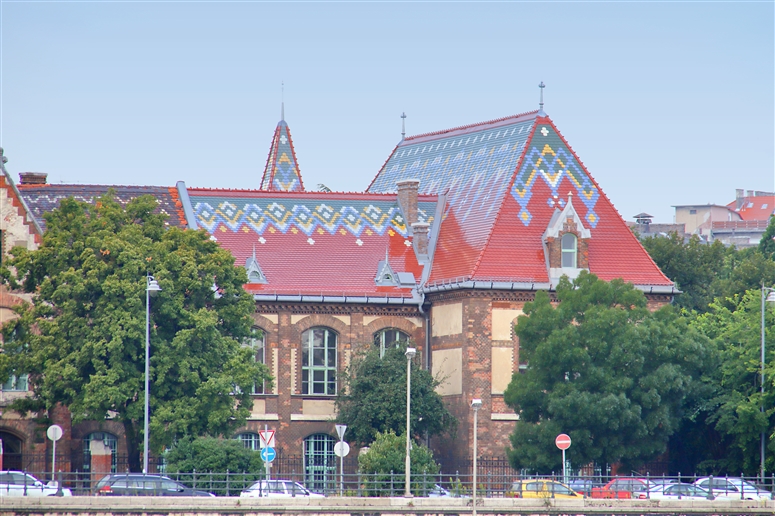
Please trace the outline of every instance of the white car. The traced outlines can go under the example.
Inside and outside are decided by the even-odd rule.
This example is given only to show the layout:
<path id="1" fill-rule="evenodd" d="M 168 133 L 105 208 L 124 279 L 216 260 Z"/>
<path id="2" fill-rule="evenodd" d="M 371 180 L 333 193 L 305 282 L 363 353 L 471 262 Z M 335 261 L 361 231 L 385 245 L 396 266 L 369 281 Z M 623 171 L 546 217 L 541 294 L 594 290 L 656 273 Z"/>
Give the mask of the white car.
<path id="1" fill-rule="evenodd" d="M 309 497 L 312 498 L 324 498 L 325 496 L 317 493 L 313 493 L 297 482 L 289 480 L 262 480 L 255 483 L 245 490 L 240 493 L 240 498 L 257 498 L 261 497 L 278 498 Z"/>
<path id="2" fill-rule="evenodd" d="M 664 484 L 655 486 L 647 492 L 641 492 L 638 496 L 639 499 L 674 500 L 710 500 L 708 490 L 693 484 L 679 483 L 672 484 Z M 734 498 L 721 493 L 713 496 L 713 499 L 725 500 Z"/>
<path id="3" fill-rule="evenodd" d="M 9 496 L 56 496 L 58 491 L 56 482 L 52 481 L 47 484 L 43 483 L 31 475 L 20 471 L 0 471 L 0 497 Z M 72 496 L 71 490 L 66 488 L 62 488 L 62 496 Z"/>
<path id="4" fill-rule="evenodd" d="M 713 494 L 716 498 L 723 497 L 740 500 L 769 500 L 773 496 L 770 492 L 759 488 L 753 484 L 738 477 L 713 477 L 711 486 L 711 477 L 703 477 L 694 482 L 694 484 L 705 489 L 712 489 Z"/>

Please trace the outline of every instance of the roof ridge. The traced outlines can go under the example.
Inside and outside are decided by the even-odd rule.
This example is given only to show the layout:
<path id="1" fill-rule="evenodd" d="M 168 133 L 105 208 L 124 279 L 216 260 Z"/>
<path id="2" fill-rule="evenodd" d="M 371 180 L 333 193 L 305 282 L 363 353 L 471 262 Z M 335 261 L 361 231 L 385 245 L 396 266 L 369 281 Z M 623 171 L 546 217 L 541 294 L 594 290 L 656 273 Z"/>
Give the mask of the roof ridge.
<path id="1" fill-rule="evenodd" d="M 397 151 L 400 145 L 400 141 L 399 144 L 396 144 L 393 150 L 389 155 L 372 180 L 365 190 L 365 191 L 369 191 L 378 177 L 382 174 L 387 164 Z"/>
<path id="2" fill-rule="evenodd" d="M 186 186 L 186 191 L 203 192 L 239 192 L 263 194 L 281 194 L 285 196 L 333 196 L 352 195 L 397 198 L 397 192 L 380 192 L 358 191 L 334 191 L 326 192 L 313 190 L 311 191 L 287 191 L 239 188 L 220 188 L 198 187 L 190 187 Z M 430 200 L 438 198 L 439 194 L 419 193 L 417 198 Z"/>
<path id="3" fill-rule="evenodd" d="M 578 156 L 571 146 L 548 116 L 542 117 L 554 130 L 563 143 L 565 144 L 569 151 L 577 161 L 597 189 L 599 193 L 605 200 L 611 206 L 618 216 L 620 221 L 624 223 L 624 219 L 619 211 L 614 204 L 600 187 L 595 178 L 591 175 L 583 162 Z M 648 259 L 663 278 L 668 282 L 675 286 L 675 282 L 668 278 L 645 249 L 633 232 L 625 222 L 625 227 L 630 238 L 634 239 L 637 245 L 641 248 Z"/>
<path id="4" fill-rule="evenodd" d="M 424 133 L 407 137 L 402 141 L 407 141 L 420 138 L 439 135 L 461 130 L 464 130 L 472 128 L 501 122 L 513 119 L 517 119 L 529 115 L 538 113 L 538 110 L 531 111 L 487 121 L 469 124 L 448 129 Z"/>
<path id="5" fill-rule="evenodd" d="M 527 152 L 529 145 L 533 138 L 538 124 L 534 122 L 530 134 L 526 140 L 520 157 L 517 161 L 511 177 L 505 190 L 494 220 L 490 227 L 484 244 L 481 248 L 479 255 L 474 264 L 470 277 L 475 278 L 477 272 L 483 257 L 489 245 L 493 233 L 500 219 L 503 212 L 503 205 L 512 188 L 519 171 Z"/>

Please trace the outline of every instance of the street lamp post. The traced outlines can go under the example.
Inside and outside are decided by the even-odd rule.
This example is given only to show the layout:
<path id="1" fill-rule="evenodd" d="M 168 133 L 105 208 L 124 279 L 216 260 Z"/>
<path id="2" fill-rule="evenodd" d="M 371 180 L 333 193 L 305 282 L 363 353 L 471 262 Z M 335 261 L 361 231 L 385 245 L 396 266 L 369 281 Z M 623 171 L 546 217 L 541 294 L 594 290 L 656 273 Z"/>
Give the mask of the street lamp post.
<path id="1" fill-rule="evenodd" d="M 150 347 L 150 296 L 155 296 L 161 289 L 157 282 L 153 276 L 147 275 L 146 292 L 146 330 L 145 353 L 145 389 L 144 412 L 144 440 L 143 463 L 143 473 L 148 474 L 149 448 L 149 369 Z"/>
<path id="2" fill-rule="evenodd" d="M 482 405 L 482 399 L 472 399 L 471 406 L 474 412 L 473 433 L 473 479 L 472 502 L 472 516 L 476 516 L 476 505 L 477 483 L 477 458 L 478 452 L 477 448 L 478 444 L 478 412 Z"/>
<path id="3" fill-rule="evenodd" d="M 761 394 L 761 404 L 760 411 L 764 412 L 765 376 L 765 314 L 766 302 L 775 302 L 775 288 L 765 287 L 762 282 L 761 297 L 761 380 L 760 384 Z M 760 438 L 760 478 L 762 482 L 765 480 L 765 461 L 766 439 L 766 431 L 762 430 Z"/>
<path id="4" fill-rule="evenodd" d="M 411 362 L 416 354 L 416 348 L 408 347 L 405 352 L 405 355 L 407 359 L 407 388 L 406 411 L 406 446 L 405 469 L 405 497 L 412 497 L 410 486 L 411 467 L 410 458 L 411 443 L 410 432 L 411 382 Z"/>

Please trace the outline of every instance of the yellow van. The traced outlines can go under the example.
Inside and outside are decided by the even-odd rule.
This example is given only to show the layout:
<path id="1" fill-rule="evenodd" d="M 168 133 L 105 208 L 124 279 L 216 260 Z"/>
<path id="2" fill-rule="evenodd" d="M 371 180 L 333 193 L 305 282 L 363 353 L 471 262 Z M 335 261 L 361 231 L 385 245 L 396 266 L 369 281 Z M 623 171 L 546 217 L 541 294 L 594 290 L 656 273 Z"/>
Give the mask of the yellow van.
<path id="1" fill-rule="evenodd" d="M 505 493 L 505 497 L 520 498 L 547 498 L 570 499 L 581 499 L 585 496 L 557 481 L 540 479 L 527 479 L 523 480 L 515 481 L 510 488 Z"/>

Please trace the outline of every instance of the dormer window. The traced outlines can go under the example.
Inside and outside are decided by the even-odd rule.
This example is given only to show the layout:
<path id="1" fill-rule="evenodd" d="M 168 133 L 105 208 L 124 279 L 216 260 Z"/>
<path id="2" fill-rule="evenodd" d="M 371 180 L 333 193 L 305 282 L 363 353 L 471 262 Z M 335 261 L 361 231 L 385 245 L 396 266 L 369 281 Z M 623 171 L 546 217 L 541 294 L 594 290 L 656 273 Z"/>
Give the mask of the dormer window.
<path id="1" fill-rule="evenodd" d="M 566 233 L 561 237 L 562 261 L 562 268 L 577 268 L 577 236 L 571 233 Z"/>
<path id="2" fill-rule="evenodd" d="M 382 280 L 383 282 L 387 282 L 391 283 L 393 282 L 393 278 L 391 274 L 384 274 Z"/>

